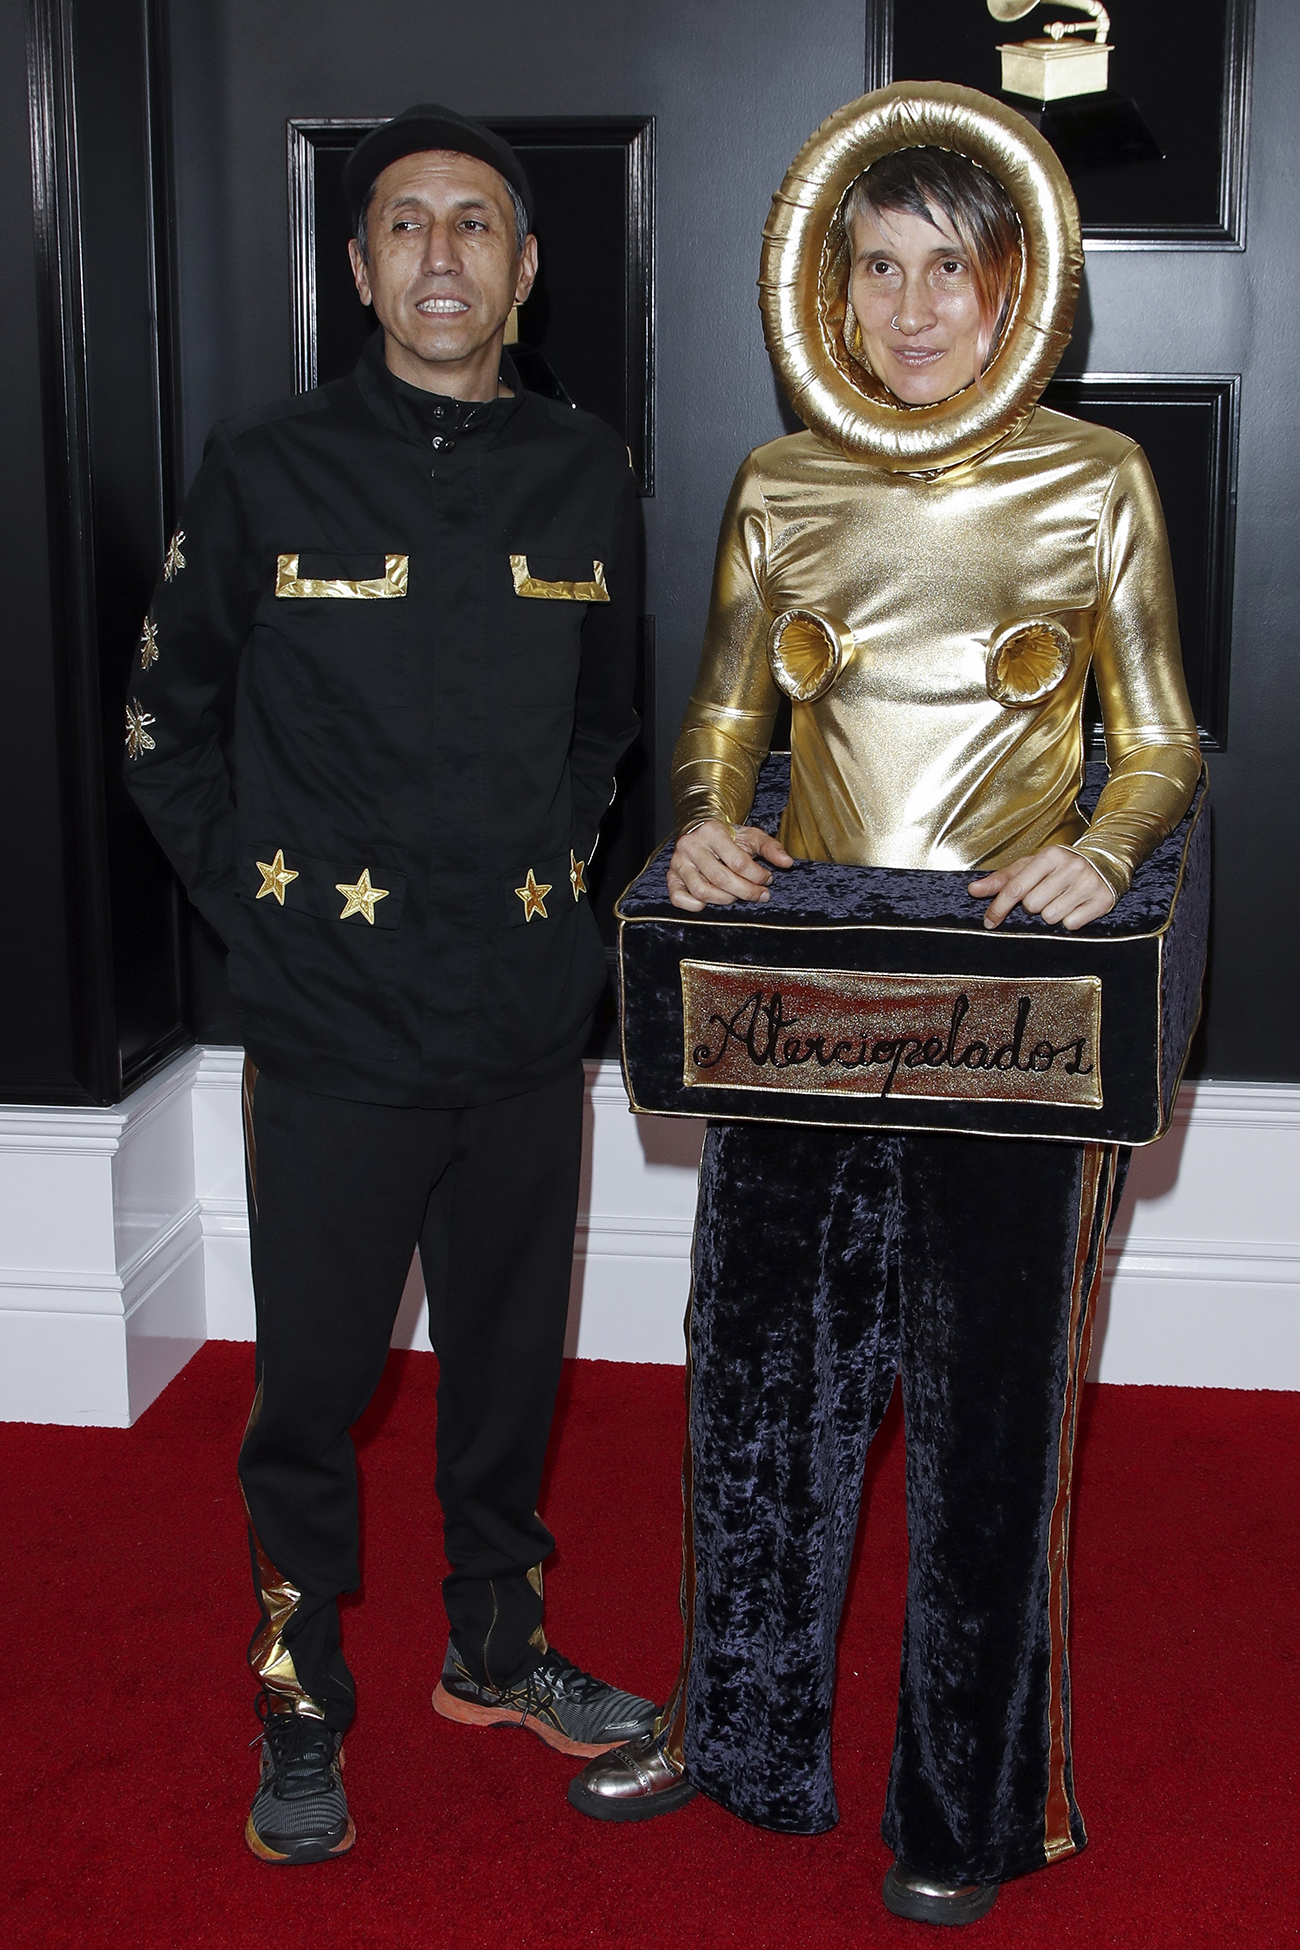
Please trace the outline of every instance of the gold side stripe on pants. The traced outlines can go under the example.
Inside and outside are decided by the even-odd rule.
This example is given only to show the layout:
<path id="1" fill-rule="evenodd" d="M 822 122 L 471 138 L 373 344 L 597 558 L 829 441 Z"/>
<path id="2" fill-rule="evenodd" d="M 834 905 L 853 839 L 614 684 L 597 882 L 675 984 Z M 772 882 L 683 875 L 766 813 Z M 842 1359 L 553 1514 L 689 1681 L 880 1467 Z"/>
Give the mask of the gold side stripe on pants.
<path id="1" fill-rule="evenodd" d="M 1057 1488 L 1049 1526 L 1048 1557 L 1049 1584 L 1048 1599 L 1050 1646 L 1048 1721 L 1049 1738 L 1048 1785 L 1044 1816 L 1044 1853 L 1048 1863 L 1075 1851 L 1076 1845 L 1070 1828 L 1070 1808 L 1066 1777 L 1067 1745 L 1064 1689 L 1067 1653 L 1069 1512 L 1080 1388 L 1091 1343 L 1091 1320 L 1103 1271 L 1106 1230 L 1114 1179 L 1115 1147 L 1088 1143 L 1082 1151 L 1080 1196 L 1068 1331 L 1067 1370 L 1058 1443 Z"/>
<path id="2" fill-rule="evenodd" d="M 538 1564 L 528 1569 L 526 1573 L 527 1581 L 544 1607 L 544 1583 L 542 1566 Z M 550 1650 L 542 1622 L 529 1637 L 528 1644 L 544 1656 Z M 535 1516 L 540 1524 L 540 1513 L 535 1511 Z"/>
<path id="3" fill-rule="evenodd" d="M 684 1632 L 682 1661 L 674 1691 L 655 1721 L 654 1734 L 663 1737 L 662 1750 L 666 1759 L 680 1771 L 684 1771 L 684 1737 L 686 1718 L 687 1686 L 692 1659 L 696 1589 L 693 1508 L 693 1454 L 690 1431 L 692 1373 L 691 1333 L 693 1314 L 693 1279 L 685 1320 L 686 1354 L 685 1386 L 687 1413 L 687 1426 L 683 1456 L 683 1550 L 680 1601 Z"/>
<path id="4" fill-rule="evenodd" d="M 301 1593 L 272 1565 L 254 1531 L 252 1531 L 262 1602 L 267 1615 L 265 1622 L 255 1637 L 250 1653 L 250 1663 L 268 1694 L 285 1703 L 282 1709 L 307 1718 L 324 1719 L 320 1705 L 306 1693 L 299 1680 L 291 1653 L 284 1644 L 283 1633 L 301 1603 Z"/>
<path id="5" fill-rule="evenodd" d="M 257 1206 L 257 1164 L 256 1141 L 253 1116 L 254 1100 L 258 1071 L 251 1058 L 245 1055 L 243 1070 L 241 1095 L 243 1127 L 250 1193 L 255 1214 Z"/>
<path id="6" fill-rule="evenodd" d="M 249 1662 L 269 1696 L 282 1703 L 276 1710 L 323 1721 L 324 1713 L 319 1704 L 302 1688 L 291 1654 L 284 1644 L 283 1633 L 301 1601 L 301 1593 L 273 1566 L 258 1537 L 240 1484 L 256 1562 L 259 1594 L 266 1616 L 250 1647 Z M 246 1425 L 245 1439 L 259 1419 L 263 1397 L 262 1383 L 259 1379 Z"/>

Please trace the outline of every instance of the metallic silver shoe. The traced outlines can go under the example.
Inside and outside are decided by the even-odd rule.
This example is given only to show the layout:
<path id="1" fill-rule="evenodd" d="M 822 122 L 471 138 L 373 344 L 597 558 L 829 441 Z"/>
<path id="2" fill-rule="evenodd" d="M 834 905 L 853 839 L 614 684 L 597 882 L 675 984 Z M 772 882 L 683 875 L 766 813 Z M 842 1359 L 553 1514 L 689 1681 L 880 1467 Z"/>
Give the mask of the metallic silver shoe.
<path id="1" fill-rule="evenodd" d="M 882 1890 L 884 1905 L 891 1913 L 904 1919 L 943 1925 L 959 1926 L 977 1920 L 992 1908 L 998 1893 L 999 1883 L 962 1885 L 945 1881 L 921 1871 L 912 1870 L 896 1860 L 885 1875 Z"/>
<path id="2" fill-rule="evenodd" d="M 664 1734 L 651 1731 L 591 1761 L 569 1785 L 566 1796 L 574 1809 L 598 1819 L 618 1822 L 647 1820 L 682 1808 L 697 1792 L 679 1765 L 666 1754 Z"/>

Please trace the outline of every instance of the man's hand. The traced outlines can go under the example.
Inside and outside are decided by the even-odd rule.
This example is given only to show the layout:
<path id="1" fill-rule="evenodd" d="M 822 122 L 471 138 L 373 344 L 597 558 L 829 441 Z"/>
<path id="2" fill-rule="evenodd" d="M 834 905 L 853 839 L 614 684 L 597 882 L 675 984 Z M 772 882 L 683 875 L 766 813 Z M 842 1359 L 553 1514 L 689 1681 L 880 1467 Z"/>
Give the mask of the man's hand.
<path id="1" fill-rule="evenodd" d="M 1109 912 L 1116 897 L 1098 870 L 1082 856 L 1063 846 L 1052 846 L 969 883 L 968 892 L 975 898 L 993 896 L 983 918 L 985 928 L 996 928 L 1016 904 L 1049 922 L 1073 931 Z"/>
<path id="2" fill-rule="evenodd" d="M 775 838 L 754 827 L 743 827 L 735 832 L 721 820 L 708 820 L 677 841 L 666 876 L 672 904 L 695 913 L 710 904 L 728 905 L 736 901 L 767 901 L 772 866 L 788 870 L 795 862 Z"/>

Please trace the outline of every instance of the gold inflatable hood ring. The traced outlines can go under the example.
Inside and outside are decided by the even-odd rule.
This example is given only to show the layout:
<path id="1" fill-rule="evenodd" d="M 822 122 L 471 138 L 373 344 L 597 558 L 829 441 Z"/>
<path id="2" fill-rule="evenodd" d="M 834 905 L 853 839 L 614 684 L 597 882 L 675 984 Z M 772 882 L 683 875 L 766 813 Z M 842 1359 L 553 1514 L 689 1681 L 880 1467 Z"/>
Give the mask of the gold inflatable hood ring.
<path id="1" fill-rule="evenodd" d="M 1035 405 L 1069 339 L 1083 261 L 1077 206 L 1065 172 L 1051 147 L 1020 114 L 980 92 L 939 81 L 894 84 L 848 104 L 827 119 L 798 153 L 774 199 L 765 230 L 759 282 L 761 312 L 768 351 L 792 407 L 813 433 L 852 457 L 892 472 L 937 472 L 973 459 L 1003 438 Z M 1022 266 L 1018 291 L 995 354 L 981 379 L 945 401 L 917 407 L 900 402 L 845 349 L 842 335 L 850 251 L 840 214 L 847 191 L 863 169 L 890 152 L 925 144 L 958 152 L 990 171 L 1011 197 L 1022 225 Z"/>

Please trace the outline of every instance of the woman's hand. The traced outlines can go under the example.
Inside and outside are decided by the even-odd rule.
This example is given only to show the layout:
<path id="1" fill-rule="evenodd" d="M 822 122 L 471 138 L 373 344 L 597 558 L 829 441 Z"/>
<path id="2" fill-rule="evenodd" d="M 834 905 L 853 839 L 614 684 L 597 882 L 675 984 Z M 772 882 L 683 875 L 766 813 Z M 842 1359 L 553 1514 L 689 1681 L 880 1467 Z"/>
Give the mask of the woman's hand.
<path id="1" fill-rule="evenodd" d="M 968 892 L 975 898 L 993 896 L 983 918 L 985 928 L 996 928 L 1016 904 L 1049 922 L 1073 931 L 1109 912 L 1116 897 L 1098 870 L 1082 856 L 1063 846 L 1052 846 L 969 883 Z"/>
<path id="2" fill-rule="evenodd" d="M 734 830 L 720 820 L 708 820 L 677 841 L 668 869 L 667 882 L 672 904 L 694 913 L 711 904 L 726 905 L 738 901 L 767 901 L 772 866 L 789 869 L 795 862 L 774 837 L 752 826 Z"/>

